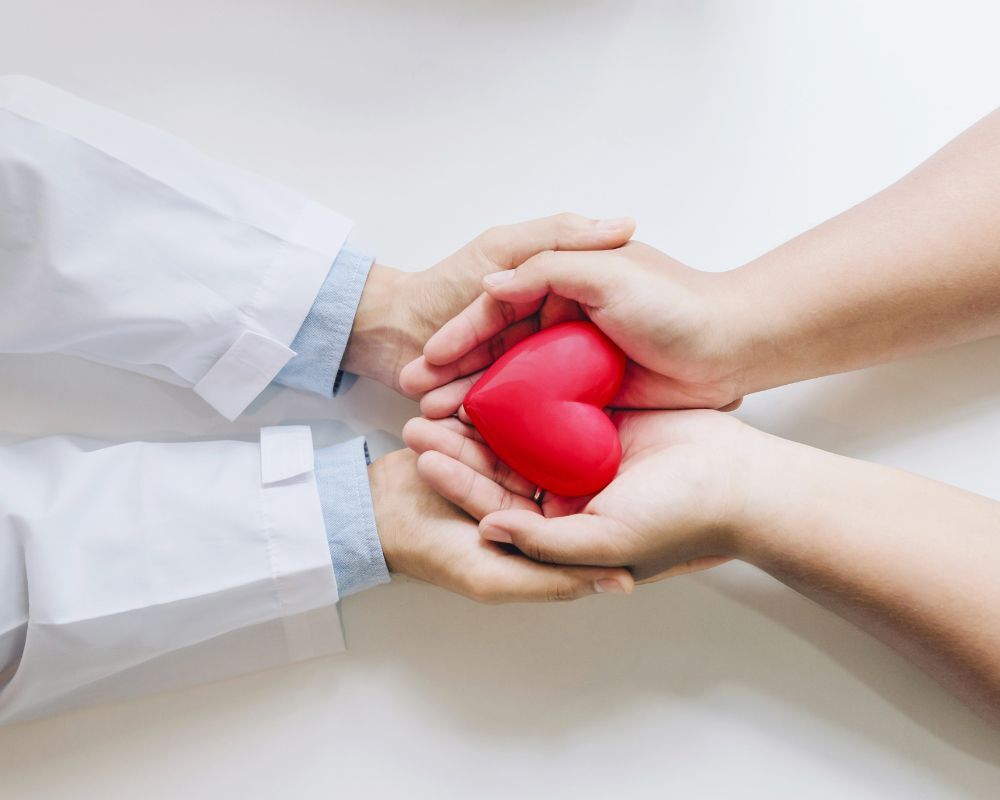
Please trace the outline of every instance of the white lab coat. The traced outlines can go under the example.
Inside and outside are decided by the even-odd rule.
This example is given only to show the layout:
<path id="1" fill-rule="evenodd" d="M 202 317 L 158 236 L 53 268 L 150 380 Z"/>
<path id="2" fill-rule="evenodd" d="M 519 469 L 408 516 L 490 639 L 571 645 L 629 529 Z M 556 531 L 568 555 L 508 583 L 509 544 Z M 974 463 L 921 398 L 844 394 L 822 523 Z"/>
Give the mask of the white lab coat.
<path id="1" fill-rule="evenodd" d="M 111 446 L 59 436 L 0 448 L 0 723 L 73 707 L 206 680 L 344 649 L 335 603 L 338 597 L 313 471 L 313 447 L 308 427 L 264 428 L 259 442 L 136 443 Z M 270 182 L 211 160 L 168 135 L 29 78 L 0 78 L 0 352 L 73 354 L 188 386 L 230 420 L 239 415 L 293 355 L 289 347 L 348 232 L 349 221 Z"/>

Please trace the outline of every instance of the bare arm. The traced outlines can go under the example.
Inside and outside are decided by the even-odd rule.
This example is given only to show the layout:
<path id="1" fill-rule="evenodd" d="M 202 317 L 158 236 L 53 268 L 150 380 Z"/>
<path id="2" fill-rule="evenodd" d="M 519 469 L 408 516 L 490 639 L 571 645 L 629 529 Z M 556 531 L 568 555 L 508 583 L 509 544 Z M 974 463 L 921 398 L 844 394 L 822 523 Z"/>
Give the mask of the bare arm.
<path id="1" fill-rule="evenodd" d="M 401 378 L 411 393 L 426 393 L 421 410 L 430 417 L 454 413 L 476 372 L 524 335 L 560 318 L 546 301 L 559 297 L 563 313 L 570 300 L 629 355 L 629 370 L 615 406 L 637 408 L 724 407 L 748 393 L 813 377 L 850 370 L 1000 333 L 1000 110 L 983 119 L 897 183 L 864 202 L 744 266 L 724 273 L 704 273 L 634 241 L 618 249 L 592 253 L 541 252 L 515 269 L 484 279 L 485 292 L 429 340 L 422 356 L 407 366 Z"/>
<path id="2" fill-rule="evenodd" d="M 926 478 L 766 436 L 749 481 L 747 515 L 741 525 L 737 554 L 868 631 L 919 664 L 986 717 L 1000 722 L 1000 503 Z"/>
<path id="3" fill-rule="evenodd" d="M 742 388 L 745 393 L 821 375 L 845 371 L 930 350 L 1000 334 L 1000 110 L 973 126 L 897 183 L 864 202 L 730 274 L 734 294 L 747 300 L 747 309 L 740 315 L 747 368 Z"/>
<path id="4" fill-rule="evenodd" d="M 608 487 L 592 498 L 548 498 L 544 508 L 532 510 L 514 484 L 498 485 L 490 477 L 499 474 L 490 460 L 453 444 L 455 422 L 412 421 L 403 433 L 411 447 L 423 452 L 420 473 L 435 489 L 480 517 L 484 509 L 507 508 L 484 516 L 479 532 L 488 539 L 511 544 L 533 559 L 551 563 L 629 567 L 637 579 L 651 580 L 714 565 L 730 557 L 745 560 L 859 625 L 923 666 L 984 716 L 1000 722 L 1000 503 L 904 472 L 834 455 L 757 431 L 727 414 L 711 411 L 627 412 L 616 416 L 624 451 L 620 473 Z"/>

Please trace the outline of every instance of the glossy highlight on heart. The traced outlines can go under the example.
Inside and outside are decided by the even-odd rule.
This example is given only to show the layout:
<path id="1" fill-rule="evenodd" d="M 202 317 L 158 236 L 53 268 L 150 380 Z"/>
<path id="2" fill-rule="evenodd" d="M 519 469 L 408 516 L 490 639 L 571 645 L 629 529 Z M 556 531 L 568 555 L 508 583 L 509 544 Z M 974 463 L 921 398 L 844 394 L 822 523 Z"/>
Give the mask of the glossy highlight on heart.
<path id="1" fill-rule="evenodd" d="M 615 427 L 604 410 L 617 392 L 623 379 L 626 359 L 622 351 L 592 323 L 577 321 L 552 326 L 520 342 L 496 361 L 470 390 L 464 400 L 465 411 L 486 442 L 507 465 L 546 491 L 565 496 L 580 496 L 599 492 L 614 478 L 621 460 L 621 444 Z"/>

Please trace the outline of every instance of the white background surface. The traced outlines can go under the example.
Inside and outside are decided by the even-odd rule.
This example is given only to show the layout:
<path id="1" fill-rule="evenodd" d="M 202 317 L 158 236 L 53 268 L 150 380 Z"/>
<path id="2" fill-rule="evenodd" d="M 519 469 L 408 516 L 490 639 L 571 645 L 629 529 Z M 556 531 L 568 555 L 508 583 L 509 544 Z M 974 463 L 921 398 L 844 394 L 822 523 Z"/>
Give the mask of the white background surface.
<path id="1" fill-rule="evenodd" d="M 180 0 L 71 2 L 0 0 L 0 73 L 27 72 L 180 134 L 211 153 L 283 181 L 359 220 L 353 241 L 373 249 L 384 263 L 420 270 L 450 252 L 485 226 L 565 210 L 637 217 L 640 238 L 701 269 L 736 266 L 886 185 L 998 103 L 1000 9 L 992 2 L 573 2 L 569 0 L 367 0 Z M 561 607 L 481 607 L 429 587 L 400 581 L 343 602 L 350 653 L 299 666 L 0 730 L 0 798 L 538 797 L 1000 797 L 1000 736 L 907 663 L 859 631 L 746 567 L 733 566 L 643 589 L 630 599 L 599 597 Z M 740 415 L 768 430 L 836 451 L 897 465 L 1000 498 L 1000 341 L 994 340 L 899 364 L 751 397 Z M 366 432 L 378 453 L 392 448 L 413 405 L 363 381 L 337 403 L 270 389 L 237 424 L 227 425 L 192 393 L 69 358 L 0 357 L 0 429 L 19 437 L 69 432 L 120 440 L 244 435 L 274 422 L 314 421 L 321 445 Z"/>

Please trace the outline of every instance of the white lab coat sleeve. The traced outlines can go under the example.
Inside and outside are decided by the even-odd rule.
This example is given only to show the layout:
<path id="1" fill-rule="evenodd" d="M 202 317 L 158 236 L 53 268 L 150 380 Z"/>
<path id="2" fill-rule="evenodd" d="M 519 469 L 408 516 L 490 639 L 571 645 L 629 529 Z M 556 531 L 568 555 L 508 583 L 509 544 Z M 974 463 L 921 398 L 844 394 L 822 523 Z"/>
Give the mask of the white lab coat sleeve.
<path id="1" fill-rule="evenodd" d="M 336 604 L 338 596 L 313 469 L 313 447 L 308 426 L 264 428 L 259 442 L 135 443 L 111 446 L 61 436 L 0 447 L 0 722 L 30 718 L 85 705 L 200 682 L 345 649 Z"/>
<path id="2" fill-rule="evenodd" d="M 0 77 L 0 300 L 0 352 L 73 354 L 190 387 L 228 419 L 238 416 L 295 353 L 289 348 L 350 230 L 350 221 L 265 179 L 215 161 L 167 134 L 28 77 Z"/>

